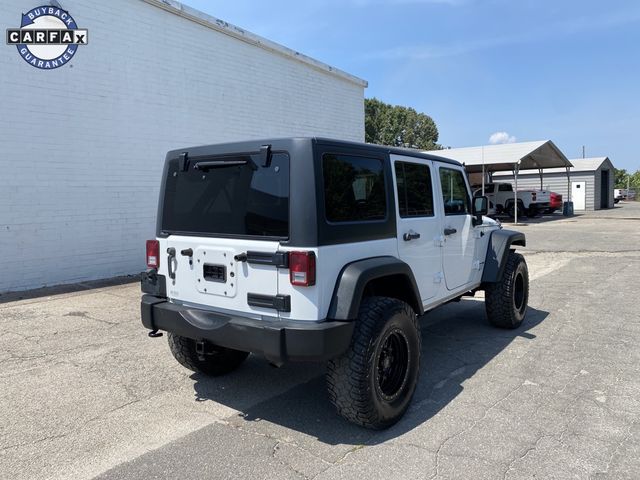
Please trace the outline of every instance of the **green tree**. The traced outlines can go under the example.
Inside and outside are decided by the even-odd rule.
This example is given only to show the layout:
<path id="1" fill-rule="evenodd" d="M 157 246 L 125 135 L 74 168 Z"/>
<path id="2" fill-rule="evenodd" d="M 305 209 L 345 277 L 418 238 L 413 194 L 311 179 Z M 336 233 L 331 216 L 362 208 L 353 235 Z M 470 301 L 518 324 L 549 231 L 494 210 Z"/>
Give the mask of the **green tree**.
<path id="1" fill-rule="evenodd" d="M 619 169 L 615 168 L 615 188 L 626 188 L 627 184 L 627 178 L 628 172 L 624 169 Z"/>
<path id="2" fill-rule="evenodd" d="M 638 194 L 640 194 L 640 169 L 633 174 L 631 176 L 629 184 L 630 188 L 634 189 L 636 192 L 636 199 L 639 200 Z"/>
<path id="3" fill-rule="evenodd" d="M 365 99 L 365 142 L 377 144 L 415 148 L 425 150 L 442 149 L 437 143 L 439 134 L 435 123 L 431 117 L 412 108 L 387 104 L 377 99 Z"/>

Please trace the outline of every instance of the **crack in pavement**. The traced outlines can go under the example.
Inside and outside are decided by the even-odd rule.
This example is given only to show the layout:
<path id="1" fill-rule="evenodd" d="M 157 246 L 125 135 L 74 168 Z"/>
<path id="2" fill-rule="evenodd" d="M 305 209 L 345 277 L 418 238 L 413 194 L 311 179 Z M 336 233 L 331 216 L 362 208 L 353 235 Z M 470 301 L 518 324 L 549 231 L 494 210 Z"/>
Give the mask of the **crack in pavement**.
<path id="1" fill-rule="evenodd" d="M 42 438 L 28 442 L 23 442 L 16 444 L 11 445 L 2 447 L 0 447 L 0 451 L 6 451 L 8 450 L 22 447 L 35 445 L 49 440 L 53 440 L 66 437 L 70 432 L 66 433 L 53 435 Z"/>
<path id="2" fill-rule="evenodd" d="M 484 420 L 491 411 L 501 403 L 506 400 L 512 395 L 521 389 L 525 384 L 521 384 L 511 391 L 506 395 L 492 404 L 489 408 L 487 408 L 481 417 L 473 422 L 473 424 L 465 428 L 459 432 L 447 438 L 441 443 L 436 452 L 436 456 L 434 472 L 429 478 L 430 480 L 436 478 L 439 473 L 439 464 L 441 451 L 447 443 L 470 431 L 477 426 L 480 422 Z"/>
<path id="3" fill-rule="evenodd" d="M 619 441 L 610 457 L 605 466 L 605 470 L 597 473 L 601 475 L 605 475 L 607 474 L 616 455 L 617 455 L 620 448 L 632 435 L 631 430 L 635 424 L 636 424 L 637 420 L 633 420 L 629 426 L 626 435 Z"/>

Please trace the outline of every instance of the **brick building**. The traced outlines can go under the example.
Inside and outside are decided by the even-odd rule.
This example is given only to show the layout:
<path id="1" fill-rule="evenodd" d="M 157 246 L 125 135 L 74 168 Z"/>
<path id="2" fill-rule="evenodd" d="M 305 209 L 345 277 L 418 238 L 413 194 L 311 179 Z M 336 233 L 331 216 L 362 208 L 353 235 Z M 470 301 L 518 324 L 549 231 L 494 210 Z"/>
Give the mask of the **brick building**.
<path id="1" fill-rule="evenodd" d="M 0 292 L 137 273 L 144 268 L 144 240 L 153 236 L 161 169 L 166 151 L 183 146 L 263 137 L 315 135 L 362 141 L 364 137 L 363 101 L 365 81 L 171 0 L 116 0 L 109 2 L 60 0 L 59 4 L 73 16 L 79 27 L 88 30 L 89 42 L 63 67 L 47 71 L 32 67 L 22 59 L 14 46 L 4 44 L 0 49 L 0 103 L 4 111 L 0 119 L 0 170 Z M 37 6 L 30 0 L 0 0 L 0 23 L 7 28 L 20 27 L 21 13 Z"/>

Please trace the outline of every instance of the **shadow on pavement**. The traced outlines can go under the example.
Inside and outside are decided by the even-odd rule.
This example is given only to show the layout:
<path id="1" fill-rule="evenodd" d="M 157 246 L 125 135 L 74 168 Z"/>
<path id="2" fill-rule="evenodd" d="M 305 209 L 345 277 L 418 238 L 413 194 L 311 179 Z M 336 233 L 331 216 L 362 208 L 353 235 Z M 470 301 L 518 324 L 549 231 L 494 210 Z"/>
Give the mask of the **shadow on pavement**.
<path id="1" fill-rule="evenodd" d="M 57 295 L 69 294 L 102 288 L 130 284 L 139 282 L 141 276 L 137 275 L 129 275 L 125 276 L 115 277 L 106 279 L 87 281 L 79 283 L 58 285 L 23 291 L 0 293 L 0 304 L 23 300 L 27 300 Z"/>
<path id="2" fill-rule="evenodd" d="M 560 213 L 556 212 L 551 214 L 544 214 L 533 217 L 523 216 L 525 217 L 519 217 L 517 226 L 525 226 L 529 224 L 535 224 L 546 223 L 554 221 L 574 219 L 583 215 L 580 213 L 575 213 L 571 216 L 565 216 Z M 514 225 L 513 218 L 502 218 L 498 217 L 501 223 L 506 226 Z"/>
<path id="3" fill-rule="evenodd" d="M 443 306 L 424 316 L 421 321 L 422 355 L 420 379 L 409 412 L 398 424 L 385 432 L 375 432 L 352 425 L 337 415 L 326 394 L 323 365 L 314 364 L 289 364 L 280 369 L 265 370 L 258 378 L 249 369 L 258 365 L 247 365 L 227 377 L 211 378 L 198 374 L 193 375 L 196 401 L 213 400 L 243 412 L 234 422 L 244 429 L 272 431 L 275 425 L 303 433 L 329 445 L 346 444 L 375 444 L 409 431 L 431 418 L 462 392 L 464 382 L 499 354 L 518 336 L 535 342 L 536 336 L 528 332 L 548 316 L 548 312 L 529 307 L 527 318 L 522 326 L 514 331 L 497 329 L 487 324 L 483 301 L 465 300 Z M 279 394 L 276 385 L 282 385 L 282 375 L 295 386 Z M 258 391 L 266 399 L 245 409 L 241 406 L 251 404 L 247 397 L 256 396 Z M 273 390 L 273 396 L 268 395 L 268 390 Z"/>

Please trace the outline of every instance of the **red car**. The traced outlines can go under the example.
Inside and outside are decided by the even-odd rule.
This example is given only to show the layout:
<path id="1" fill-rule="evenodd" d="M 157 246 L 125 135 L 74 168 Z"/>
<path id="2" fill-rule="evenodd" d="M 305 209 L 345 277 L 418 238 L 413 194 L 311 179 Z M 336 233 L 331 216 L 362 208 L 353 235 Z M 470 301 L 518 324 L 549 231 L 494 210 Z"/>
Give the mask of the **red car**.
<path id="1" fill-rule="evenodd" d="M 549 208 L 545 212 L 549 214 L 554 212 L 559 209 L 562 209 L 563 202 L 561 193 L 560 195 L 554 192 L 550 192 L 550 203 Z"/>

